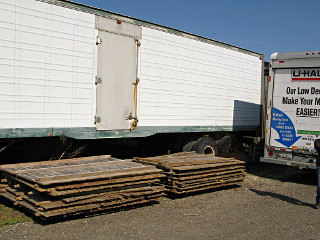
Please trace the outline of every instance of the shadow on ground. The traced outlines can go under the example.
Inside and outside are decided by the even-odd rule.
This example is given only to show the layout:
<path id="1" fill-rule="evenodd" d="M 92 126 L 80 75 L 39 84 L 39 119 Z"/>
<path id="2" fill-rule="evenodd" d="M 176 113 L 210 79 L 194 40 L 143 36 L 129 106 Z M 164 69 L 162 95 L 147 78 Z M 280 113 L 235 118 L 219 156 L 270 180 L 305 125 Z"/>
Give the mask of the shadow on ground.
<path id="1" fill-rule="evenodd" d="M 277 180 L 284 182 L 290 182 L 302 184 L 312 185 L 316 185 L 316 174 L 315 170 L 309 169 L 299 169 L 295 167 L 279 165 L 275 164 L 263 163 L 259 162 L 254 164 L 249 164 L 246 166 L 246 170 L 248 174 L 250 174 L 261 177 L 266 178 Z"/>
<path id="2" fill-rule="evenodd" d="M 262 191 L 255 189 L 248 189 L 251 191 L 257 194 L 257 195 L 264 196 L 264 197 L 267 196 L 278 199 L 282 201 L 296 205 L 302 206 L 306 206 L 309 207 L 314 208 L 314 205 L 313 205 L 309 203 L 304 202 L 295 198 L 289 197 L 284 195 L 271 192 L 266 191 Z"/>

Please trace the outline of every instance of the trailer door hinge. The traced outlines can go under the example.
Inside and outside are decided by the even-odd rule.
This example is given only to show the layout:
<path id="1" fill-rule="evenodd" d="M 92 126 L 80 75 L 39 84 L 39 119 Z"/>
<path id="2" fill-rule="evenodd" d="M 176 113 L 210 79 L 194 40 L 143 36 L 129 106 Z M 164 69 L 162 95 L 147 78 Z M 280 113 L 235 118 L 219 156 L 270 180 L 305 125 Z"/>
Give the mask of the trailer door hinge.
<path id="1" fill-rule="evenodd" d="M 96 76 L 95 79 L 95 85 L 98 85 L 96 84 L 101 83 L 102 79 Z"/>
<path id="2" fill-rule="evenodd" d="M 98 45 L 102 43 L 102 39 L 98 36 L 96 38 L 96 45 Z"/>
<path id="3" fill-rule="evenodd" d="M 101 118 L 97 116 L 95 116 L 94 119 L 94 124 L 100 123 L 101 122 Z"/>
<path id="4" fill-rule="evenodd" d="M 139 39 L 135 39 L 136 44 L 139 48 L 141 45 L 141 41 L 140 43 Z"/>
<path id="5" fill-rule="evenodd" d="M 137 86 L 140 80 L 141 79 L 137 78 L 136 79 L 132 84 Z"/>

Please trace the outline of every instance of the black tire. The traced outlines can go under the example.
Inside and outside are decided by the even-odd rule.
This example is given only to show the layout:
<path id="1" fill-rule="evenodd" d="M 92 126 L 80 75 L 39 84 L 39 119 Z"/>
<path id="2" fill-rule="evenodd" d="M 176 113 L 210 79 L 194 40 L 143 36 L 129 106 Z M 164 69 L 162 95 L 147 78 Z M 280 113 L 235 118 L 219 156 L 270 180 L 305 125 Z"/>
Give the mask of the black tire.
<path id="1" fill-rule="evenodd" d="M 241 142 L 234 136 L 224 136 L 223 138 L 219 140 L 218 148 L 220 153 L 232 153 L 236 152 L 240 150 L 242 150 Z"/>
<path id="2" fill-rule="evenodd" d="M 196 141 L 192 141 L 188 143 L 183 146 L 182 151 L 185 152 L 191 152 Z"/>
<path id="3" fill-rule="evenodd" d="M 211 154 L 214 156 L 218 154 L 218 148 L 216 143 L 212 138 L 208 137 L 201 137 L 203 138 L 199 138 L 195 143 L 192 150 L 198 152 L 196 153 L 205 154 Z"/>

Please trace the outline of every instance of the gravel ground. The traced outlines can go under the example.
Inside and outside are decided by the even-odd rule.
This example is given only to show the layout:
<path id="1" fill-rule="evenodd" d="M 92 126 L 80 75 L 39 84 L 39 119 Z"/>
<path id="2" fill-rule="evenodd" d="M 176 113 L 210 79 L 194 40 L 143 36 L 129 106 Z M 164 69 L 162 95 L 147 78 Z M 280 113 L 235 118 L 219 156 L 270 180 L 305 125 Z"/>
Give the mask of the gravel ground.
<path id="1" fill-rule="evenodd" d="M 315 202 L 316 186 L 315 173 L 298 173 L 281 166 L 265 164 L 259 164 L 248 167 L 248 172 L 245 182 L 241 187 L 231 188 L 175 199 L 164 198 L 157 204 L 134 209 L 80 219 L 74 219 L 63 222 L 44 225 L 33 222 L 29 222 L 0 228 L 0 239 L 142 239 L 269 239 L 320 239 L 320 211 L 313 208 Z"/>

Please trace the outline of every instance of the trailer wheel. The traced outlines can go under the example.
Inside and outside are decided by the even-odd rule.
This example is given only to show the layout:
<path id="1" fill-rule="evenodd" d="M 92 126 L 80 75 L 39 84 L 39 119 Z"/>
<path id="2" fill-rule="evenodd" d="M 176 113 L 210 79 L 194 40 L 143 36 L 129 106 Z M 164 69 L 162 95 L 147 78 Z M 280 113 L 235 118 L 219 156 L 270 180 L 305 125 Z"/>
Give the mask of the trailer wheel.
<path id="1" fill-rule="evenodd" d="M 188 143 L 183 146 L 182 151 L 185 152 L 191 152 L 196 141 L 192 141 Z"/>
<path id="2" fill-rule="evenodd" d="M 218 148 L 216 143 L 212 138 L 208 137 L 201 137 L 203 138 L 199 138 L 195 143 L 192 150 L 196 151 L 197 153 L 204 154 L 211 154 L 214 156 L 218 154 Z"/>
<path id="3" fill-rule="evenodd" d="M 240 150 L 241 148 L 241 142 L 234 136 L 224 136 L 223 138 L 219 140 L 218 146 L 220 153 L 232 153 Z"/>

